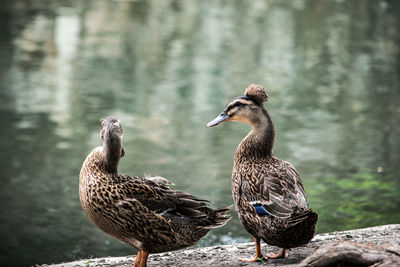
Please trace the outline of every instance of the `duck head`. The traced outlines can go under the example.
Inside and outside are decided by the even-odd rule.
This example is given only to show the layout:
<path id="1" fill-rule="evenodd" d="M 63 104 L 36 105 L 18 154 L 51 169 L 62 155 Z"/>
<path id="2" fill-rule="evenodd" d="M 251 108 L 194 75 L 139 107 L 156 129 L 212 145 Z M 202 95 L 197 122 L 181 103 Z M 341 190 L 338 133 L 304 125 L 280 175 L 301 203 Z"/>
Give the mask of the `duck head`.
<path id="1" fill-rule="evenodd" d="M 228 102 L 223 112 L 217 117 L 213 120 L 208 123 L 206 127 L 211 127 L 216 126 L 227 121 L 239 121 L 251 125 L 253 128 L 260 124 L 260 120 L 265 114 L 265 110 L 263 106 L 263 102 L 267 101 L 268 97 L 265 91 L 265 89 L 260 86 L 252 84 L 245 91 L 244 96 L 240 96 L 235 98 Z"/>
<path id="2" fill-rule="evenodd" d="M 116 172 L 120 158 L 124 156 L 125 152 L 122 146 L 123 130 L 119 120 L 114 117 L 108 117 L 101 120 L 100 138 L 103 140 L 103 152 L 105 155 L 105 165 L 107 170 L 111 172 Z"/>
<path id="3" fill-rule="evenodd" d="M 122 141 L 123 134 L 123 130 L 119 120 L 115 117 L 108 117 L 106 118 L 101 120 L 100 138 L 104 141 L 102 142 L 106 142 L 109 140 L 117 140 L 121 139 Z"/>

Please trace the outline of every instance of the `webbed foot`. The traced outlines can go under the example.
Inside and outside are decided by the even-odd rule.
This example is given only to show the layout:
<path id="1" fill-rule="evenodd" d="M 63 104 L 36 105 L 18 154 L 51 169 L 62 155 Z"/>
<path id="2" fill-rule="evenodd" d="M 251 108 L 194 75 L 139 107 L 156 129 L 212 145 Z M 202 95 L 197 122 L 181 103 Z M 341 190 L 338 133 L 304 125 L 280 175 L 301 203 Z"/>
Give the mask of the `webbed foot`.
<path id="1" fill-rule="evenodd" d="M 239 259 L 239 261 L 246 262 L 264 262 L 262 261 L 269 259 L 267 258 L 262 257 L 264 256 L 259 257 L 255 256 L 257 257 L 246 259 Z"/>
<path id="2" fill-rule="evenodd" d="M 239 261 L 246 262 L 263 262 L 263 261 L 268 259 L 268 257 L 264 257 L 261 252 L 261 248 L 260 239 L 255 237 L 254 239 L 256 246 L 256 256 L 254 258 L 246 259 L 239 259 Z"/>
<path id="3" fill-rule="evenodd" d="M 281 249 L 279 253 L 274 253 L 272 252 L 267 254 L 267 257 L 271 259 L 282 258 L 287 258 L 288 256 L 288 250 L 286 249 Z"/>

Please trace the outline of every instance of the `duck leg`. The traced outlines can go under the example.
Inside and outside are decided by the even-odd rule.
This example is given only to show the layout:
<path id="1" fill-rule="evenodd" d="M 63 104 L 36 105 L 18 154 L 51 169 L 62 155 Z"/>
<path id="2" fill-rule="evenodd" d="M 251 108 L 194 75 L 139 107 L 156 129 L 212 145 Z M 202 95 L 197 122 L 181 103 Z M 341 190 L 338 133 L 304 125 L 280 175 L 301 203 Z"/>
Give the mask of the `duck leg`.
<path id="1" fill-rule="evenodd" d="M 139 267 L 141 260 L 141 251 L 138 251 L 138 253 L 133 264 L 133 267 Z"/>
<path id="2" fill-rule="evenodd" d="M 139 267 L 146 267 L 147 265 L 147 260 L 149 253 L 148 251 L 141 251 L 141 258 Z"/>
<path id="3" fill-rule="evenodd" d="M 287 258 L 288 256 L 288 250 L 286 249 L 281 249 L 279 253 L 276 253 L 278 254 L 272 252 L 267 254 L 267 257 L 272 259 L 279 258 Z"/>
<path id="4" fill-rule="evenodd" d="M 239 259 L 240 261 L 247 262 L 253 262 L 262 261 L 264 258 L 262 254 L 261 249 L 260 239 L 256 237 L 254 239 L 256 246 L 256 256 L 254 258 L 246 259 Z"/>

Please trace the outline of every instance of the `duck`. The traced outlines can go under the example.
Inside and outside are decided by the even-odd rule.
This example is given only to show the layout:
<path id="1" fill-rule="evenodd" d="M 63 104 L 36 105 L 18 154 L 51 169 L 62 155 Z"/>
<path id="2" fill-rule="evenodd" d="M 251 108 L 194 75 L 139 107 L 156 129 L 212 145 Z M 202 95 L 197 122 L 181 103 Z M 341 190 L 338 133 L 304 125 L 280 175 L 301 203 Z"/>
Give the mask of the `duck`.
<path id="1" fill-rule="evenodd" d="M 210 206 L 210 201 L 199 198 L 189 193 L 173 189 L 169 180 L 160 176 L 147 177 L 131 176 L 118 173 L 119 160 L 126 154 L 122 145 L 123 131 L 120 121 L 115 117 L 108 117 L 101 120 L 100 138 L 103 142 L 102 146 L 96 147 L 86 158 L 80 171 L 79 188 L 79 195 L 82 208 L 94 225 L 107 234 L 135 248 L 138 253 L 132 266 L 137 267 L 146 267 L 149 254 L 176 250 L 193 245 L 211 229 L 223 226 L 231 219 L 228 213 L 231 207 L 215 209 Z"/>
<path id="2" fill-rule="evenodd" d="M 270 258 L 288 258 L 288 250 L 297 247 L 307 244 L 314 237 L 318 214 L 310 208 L 302 180 L 292 163 L 276 158 L 272 150 L 275 138 L 275 130 L 271 117 L 263 105 L 268 99 L 265 88 L 251 83 L 245 90 L 244 94 L 229 101 L 221 114 L 207 124 L 207 127 L 213 127 L 225 122 L 234 121 L 245 123 L 251 125 L 251 130 L 245 138 L 239 144 L 235 153 L 232 174 L 232 193 L 236 211 L 243 226 L 254 238 L 256 250 L 255 257 L 248 259 L 240 259 L 241 261 L 254 262 Z M 264 256 L 261 251 L 261 240 L 267 244 L 281 249 L 278 253 L 269 253 Z"/>

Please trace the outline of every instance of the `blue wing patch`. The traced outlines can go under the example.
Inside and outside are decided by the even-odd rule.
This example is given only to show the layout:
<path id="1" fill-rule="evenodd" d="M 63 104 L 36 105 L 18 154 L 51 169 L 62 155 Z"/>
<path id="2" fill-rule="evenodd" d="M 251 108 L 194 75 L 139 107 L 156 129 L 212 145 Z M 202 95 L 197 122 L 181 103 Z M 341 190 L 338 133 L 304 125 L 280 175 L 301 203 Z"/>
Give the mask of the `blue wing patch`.
<path id="1" fill-rule="evenodd" d="M 261 203 L 254 203 L 256 204 L 252 204 L 255 209 L 257 214 L 260 215 L 273 215 L 271 214 L 263 207 Z"/>

